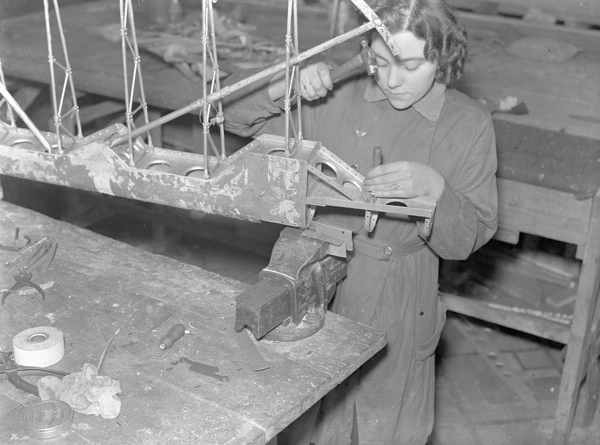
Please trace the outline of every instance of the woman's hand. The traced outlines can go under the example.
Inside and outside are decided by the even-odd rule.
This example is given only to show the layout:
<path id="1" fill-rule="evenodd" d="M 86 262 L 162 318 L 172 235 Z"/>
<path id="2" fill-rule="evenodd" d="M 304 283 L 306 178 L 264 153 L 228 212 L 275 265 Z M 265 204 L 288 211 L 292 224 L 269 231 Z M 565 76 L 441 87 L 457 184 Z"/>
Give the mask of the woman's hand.
<path id="1" fill-rule="evenodd" d="M 300 93 L 303 99 L 309 101 L 315 100 L 326 96 L 329 91 L 333 89 L 333 84 L 330 73 L 330 67 L 324 62 L 318 62 L 305 66 L 300 69 L 299 79 L 300 83 Z M 279 73 L 272 78 L 269 88 L 269 93 L 272 100 L 277 100 L 285 95 L 285 77 L 284 73 Z"/>
<path id="2" fill-rule="evenodd" d="M 365 189 L 377 197 L 394 198 L 403 198 L 407 199 L 425 195 L 436 200 L 440 197 L 444 189 L 445 183 L 444 177 L 434 169 L 424 164 L 416 162 L 400 161 L 381 165 L 374 168 L 367 173 L 364 183 Z"/>
<path id="3" fill-rule="evenodd" d="M 329 91 L 333 89 L 333 82 L 330 75 L 330 68 L 325 62 L 318 62 L 306 66 L 301 69 L 299 78 L 301 87 L 300 89 L 303 99 L 310 101 L 325 97 Z"/>

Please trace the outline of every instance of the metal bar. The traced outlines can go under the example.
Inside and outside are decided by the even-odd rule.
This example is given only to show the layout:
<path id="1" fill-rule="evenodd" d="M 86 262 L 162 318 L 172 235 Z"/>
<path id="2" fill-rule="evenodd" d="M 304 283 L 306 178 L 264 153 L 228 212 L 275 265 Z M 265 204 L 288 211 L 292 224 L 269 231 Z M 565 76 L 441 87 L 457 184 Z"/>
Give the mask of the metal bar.
<path id="1" fill-rule="evenodd" d="M 46 149 L 48 153 L 52 153 L 52 149 L 49 143 L 42 135 L 35 125 L 27 115 L 21 108 L 17 102 L 14 98 L 6 88 L 4 83 L 0 83 L 0 93 L 23 121 L 42 145 Z"/>
<path id="2" fill-rule="evenodd" d="M 129 98 L 129 86 L 127 70 L 127 56 L 126 58 L 127 50 L 126 46 L 127 44 L 127 21 L 128 8 L 130 5 L 130 0 L 120 0 L 120 9 L 121 37 L 122 60 L 124 87 L 124 95 L 126 110 L 126 123 L 128 130 L 126 137 L 128 143 L 129 165 L 133 167 L 134 166 L 133 151 L 133 138 L 135 137 L 132 133 L 132 116 Z"/>
<path id="3" fill-rule="evenodd" d="M 79 138 L 83 137 L 78 105 L 76 93 L 73 80 L 72 69 L 70 64 L 62 22 L 59 5 L 57 0 L 53 0 L 58 29 L 62 47 L 65 66 L 63 66 L 55 61 L 65 72 L 65 82 L 63 86 L 63 90 L 61 104 L 64 103 L 64 98 L 68 85 L 70 89 L 72 103 L 75 113 L 75 121 L 77 136 Z M 60 109 L 62 111 L 62 105 Z"/>
<path id="4" fill-rule="evenodd" d="M 136 68 L 137 79 L 139 84 L 139 88 L 140 98 L 139 102 L 143 112 L 144 118 L 146 125 L 150 121 L 143 80 L 141 61 L 138 44 L 137 43 L 137 36 L 133 8 L 130 4 L 128 11 L 129 24 L 131 28 L 131 42 L 128 42 L 130 50 L 133 54 Z M 147 133 L 148 146 L 153 147 L 153 142 L 150 130 Z"/>
<path id="5" fill-rule="evenodd" d="M 134 131 L 131 137 L 136 137 L 147 131 L 162 125 L 197 109 L 203 106 L 204 101 L 211 102 L 225 97 L 249 85 L 279 72 L 286 68 L 286 62 L 284 61 L 253 75 L 234 84 L 223 88 L 215 93 L 211 94 L 204 99 L 197 99 L 184 107 L 167 114 L 156 120 Z M 311 57 L 350 39 L 362 34 L 376 27 L 372 22 L 368 22 L 348 32 L 333 39 L 316 46 L 292 58 L 290 63 L 296 64 L 308 59 Z M 129 135 L 124 135 L 113 140 L 111 144 L 112 148 L 127 141 Z"/>
<path id="6" fill-rule="evenodd" d="M 292 127 L 296 141 L 302 141 L 303 138 L 302 133 L 302 103 L 301 99 L 298 99 L 297 107 L 298 113 L 298 126 L 297 130 L 293 125 L 292 121 Z M 299 46 L 298 21 L 297 2 L 296 3 L 296 8 L 294 18 L 294 30 L 295 52 L 297 53 Z M 296 65 L 297 69 L 293 78 L 295 91 L 299 91 L 300 87 L 300 69 L 299 65 Z M 290 93 L 291 96 L 291 90 Z"/>
<path id="7" fill-rule="evenodd" d="M 203 67 L 203 88 L 203 98 L 207 98 L 206 78 L 207 80 L 207 65 L 208 27 L 208 7 L 207 0 L 202 0 L 202 9 L 203 13 L 202 22 Z M 208 105 L 205 99 L 202 104 L 202 108 L 201 117 L 203 129 L 203 151 L 205 168 L 204 169 L 204 178 L 208 179 L 210 176 L 208 165 L 208 132 L 209 130 Z"/>
<path id="8" fill-rule="evenodd" d="M 50 26 L 49 5 L 48 0 L 44 0 L 44 9 L 46 30 L 47 40 L 48 56 L 51 80 L 50 86 L 54 116 L 54 121 L 55 131 L 57 135 L 58 151 L 62 155 L 62 150 L 60 132 L 60 118 L 58 114 L 55 82 L 54 63 L 54 59 L 52 49 L 52 40 Z M 52 154 L 52 149 L 48 152 Z"/>
<path id="9" fill-rule="evenodd" d="M 290 64 L 291 54 L 291 21 L 293 0 L 288 0 L 287 18 L 286 25 L 285 47 L 286 53 L 285 83 L 284 110 L 284 153 L 287 158 L 289 155 L 289 117 L 291 105 L 290 104 L 290 96 L 289 92 L 290 86 L 290 70 L 291 62 Z"/>
<path id="10" fill-rule="evenodd" d="M 11 127 L 16 127 L 16 122 L 14 116 L 12 107 L 8 104 L 8 99 L 7 101 L 7 116 L 9 120 Z M 6 85 L 6 83 L 4 75 L 2 68 L 2 63 L 0 59 L 0 83 L 2 83 L 2 85 Z"/>

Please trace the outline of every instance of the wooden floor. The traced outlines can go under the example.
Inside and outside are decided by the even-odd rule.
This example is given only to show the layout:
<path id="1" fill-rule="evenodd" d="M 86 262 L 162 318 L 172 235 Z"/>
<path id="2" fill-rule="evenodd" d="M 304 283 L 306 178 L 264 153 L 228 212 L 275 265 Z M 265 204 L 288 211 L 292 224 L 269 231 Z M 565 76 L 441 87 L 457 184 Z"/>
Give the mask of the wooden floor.
<path id="1" fill-rule="evenodd" d="M 554 410 L 556 405 L 562 365 L 562 346 L 460 316 L 450 313 L 437 353 L 436 380 L 436 421 L 433 434 L 427 445 L 542 445 L 550 442 Z M 149 224 L 136 222 L 118 217 L 91 228 L 96 231 L 148 250 L 154 251 L 229 277 L 252 284 L 256 282 L 258 272 L 269 263 L 267 257 L 221 245 L 215 242 L 192 238 L 188 235 L 168 232 L 161 243 L 153 241 Z M 600 412 L 590 428 L 580 427 L 582 412 L 578 412 L 570 444 L 600 444 Z"/>

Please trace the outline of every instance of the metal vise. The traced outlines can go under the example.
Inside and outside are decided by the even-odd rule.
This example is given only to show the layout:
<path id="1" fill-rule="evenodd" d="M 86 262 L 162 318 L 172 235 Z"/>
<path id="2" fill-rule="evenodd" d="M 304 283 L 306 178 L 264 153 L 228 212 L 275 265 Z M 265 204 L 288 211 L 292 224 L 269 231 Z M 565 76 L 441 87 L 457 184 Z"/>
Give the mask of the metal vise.
<path id="1" fill-rule="evenodd" d="M 263 337 L 269 340 L 290 341 L 307 337 L 318 331 L 324 324 L 327 305 L 334 293 L 337 283 L 347 275 L 347 260 L 328 255 L 330 244 L 326 241 L 307 236 L 299 229 L 285 228 L 273 249 L 269 265 L 261 271 L 259 282 L 236 297 L 236 309 L 235 330 L 240 331 L 246 326 L 258 340 Z"/>

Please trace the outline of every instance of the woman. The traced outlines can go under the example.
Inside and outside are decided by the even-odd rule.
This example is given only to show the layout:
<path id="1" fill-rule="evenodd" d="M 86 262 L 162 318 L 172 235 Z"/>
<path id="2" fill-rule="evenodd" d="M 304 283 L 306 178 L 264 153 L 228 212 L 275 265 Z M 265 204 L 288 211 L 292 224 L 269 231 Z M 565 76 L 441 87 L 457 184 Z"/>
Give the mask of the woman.
<path id="1" fill-rule="evenodd" d="M 462 75 L 466 54 L 466 33 L 443 0 L 383 0 L 371 2 L 371 6 L 387 27 L 400 49 L 400 55 L 394 56 L 378 33 L 371 32 L 371 47 L 375 54 L 378 71 L 374 78 L 363 76 L 333 86 L 327 64 L 318 62 L 300 70 L 301 94 L 308 102 L 302 106 L 304 138 L 318 141 L 365 175 L 365 188 L 377 196 L 404 198 L 426 195 L 438 201 L 430 237 L 419 235 L 417 223 L 380 214 L 375 230 L 370 234 L 361 229 L 365 215 L 330 210 L 323 217 L 354 227 L 355 254 L 349 263 L 348 275 L 338 288 L 330 310 L 387 333 L 387 347 L 323 399 L 312 440 L 316 444 L 340 445 L 358 441 L 361 445 L 424 444 L 433 429 L 434 372 L 434 354 L 445 320 L 445 309 L 438 297 L 438 259 L 464 259 L 491 239 L 497 227 L 497 204 L 495 139 L 490 115 L 484 106 L 449 87 Z M 228 130 L 247 137 L 263 133 L 282 134 L 284 119 L 278 101 L 284 91 L 284 80 L 278 75 L 271 80 L 269 88 L 247 96 L 226 109 L 225 120 Z M 383 148 L 383 165 L 374 167 L 372 150 L 376 145 Z M 230 83 L 247 76 L 247 72 L 232 76 Z"/>

